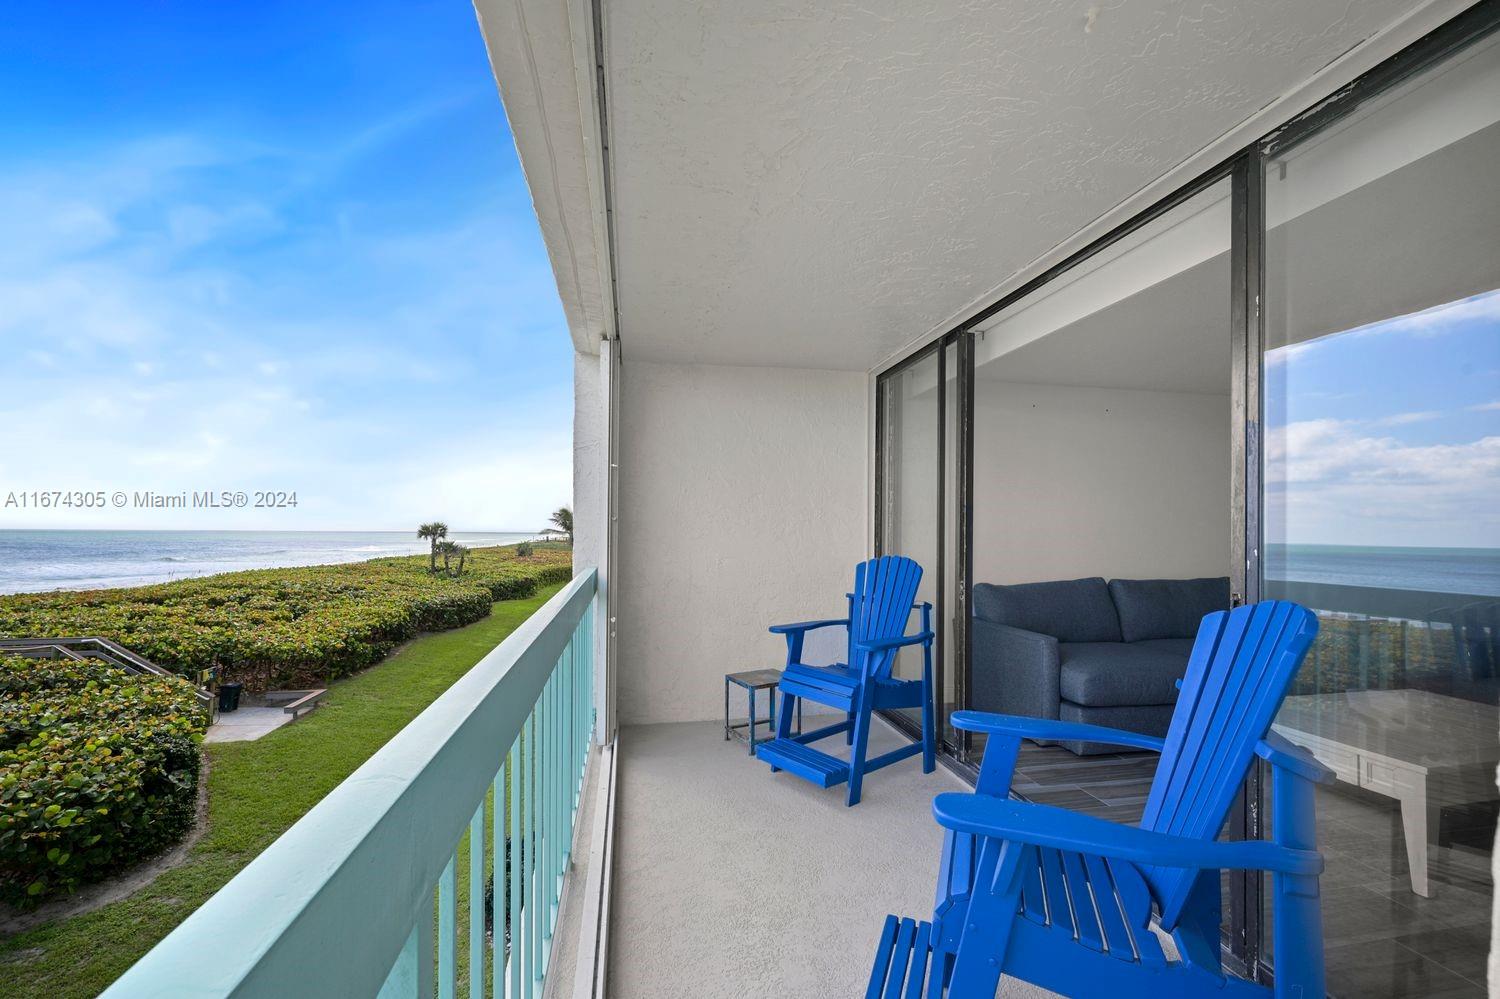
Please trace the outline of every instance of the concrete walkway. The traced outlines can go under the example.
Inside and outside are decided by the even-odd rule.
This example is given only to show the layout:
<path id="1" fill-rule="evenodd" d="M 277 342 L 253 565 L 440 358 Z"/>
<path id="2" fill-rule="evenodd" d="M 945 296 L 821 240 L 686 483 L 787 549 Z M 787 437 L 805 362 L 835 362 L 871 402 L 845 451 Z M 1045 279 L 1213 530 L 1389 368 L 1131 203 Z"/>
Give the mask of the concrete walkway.
<path id="1" fill-rule="evenodd" d="M 294 720 L 292 715 L 285 712 L 281 706 L 249 706 L 242 704 L 235 712 L 220 713 L 219 721 L 210 727 L 204 737 L 205 743 L 251 741 L 259 738 Z"/>

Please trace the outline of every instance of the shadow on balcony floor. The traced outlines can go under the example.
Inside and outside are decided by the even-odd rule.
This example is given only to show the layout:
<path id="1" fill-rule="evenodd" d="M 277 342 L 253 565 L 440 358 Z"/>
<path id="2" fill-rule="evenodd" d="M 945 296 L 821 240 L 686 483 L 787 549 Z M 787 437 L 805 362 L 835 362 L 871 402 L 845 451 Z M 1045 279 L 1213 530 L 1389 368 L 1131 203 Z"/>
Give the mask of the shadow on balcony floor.
<path id="1" fill-rule="evenodd" d="M 966 787 L 945 769 L 923 776 L 919 759 L 906 760 L 866 778 L 861 805 L 846 808 L 844 786 L 824 790 L 748 758 L 744 743 L 723 741 L 720 722 L 629 727 L 621 735 L 611 934 L 610 995 L 616 997 L 755 997 L 773 994 L 844 996 L 862 993 L 884 914 L 930 915 L 942 837 L 929 809 L 933 795 Z M 882 722 L 872 731 L 871 756 L 896 747 L 905 740 Z M 1048 994 L 1008 981 L 1002 996 L 1035 996 Z"/>

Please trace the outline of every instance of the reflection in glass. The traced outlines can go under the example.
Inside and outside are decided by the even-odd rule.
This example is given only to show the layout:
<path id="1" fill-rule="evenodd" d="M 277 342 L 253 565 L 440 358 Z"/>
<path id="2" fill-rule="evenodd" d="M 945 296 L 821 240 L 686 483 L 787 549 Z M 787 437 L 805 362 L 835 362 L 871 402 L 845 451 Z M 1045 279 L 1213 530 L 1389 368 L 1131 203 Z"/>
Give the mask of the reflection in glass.
<path id="1" fill-rule="evenodd" d="M 1487 43 L 1384 96 L 1267 164 L 1266 347 L 1263 362 L 1262 596 L 1294 599 L 1319 612 L 1321 633 L 1277 721 L 1278 731 L 1311 750 L 1338 778 L 1318 795 L 1329 985 L 1334 994 L 1482 995 L 1489 933 L 1491 851 L 1500 804 L 1494 779 L 1500 752 L 1500 677 L 1496 671 L 1496 626 L 1500 619 L 1500 174 L 1500 50 Z"/>

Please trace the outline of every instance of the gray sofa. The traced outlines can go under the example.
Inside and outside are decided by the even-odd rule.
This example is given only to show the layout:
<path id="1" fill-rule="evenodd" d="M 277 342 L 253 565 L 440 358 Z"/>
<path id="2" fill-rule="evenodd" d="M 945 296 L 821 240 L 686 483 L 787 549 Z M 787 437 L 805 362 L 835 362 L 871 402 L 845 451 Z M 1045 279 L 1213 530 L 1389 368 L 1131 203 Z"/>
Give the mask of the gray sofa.
<path id="1" fill-rule="evenodd" d="M 974 587 L 972 642 L 973 659 L 971 703 L 976 710 L 1089 723 L 1159 736 L 1166 733 L 1176 699 L 1176 681 L 1182 678 L 1202 616 L 1229 607 L 1230 594 L 1228 577 L 1169 580 L 1106 580 L 1094 578 L 1009 585 L 978 584 Z M 1095 743 L 1064 742 L 1064 746 L 1080 756 L 1118 751 L 1118 747 Z"/>

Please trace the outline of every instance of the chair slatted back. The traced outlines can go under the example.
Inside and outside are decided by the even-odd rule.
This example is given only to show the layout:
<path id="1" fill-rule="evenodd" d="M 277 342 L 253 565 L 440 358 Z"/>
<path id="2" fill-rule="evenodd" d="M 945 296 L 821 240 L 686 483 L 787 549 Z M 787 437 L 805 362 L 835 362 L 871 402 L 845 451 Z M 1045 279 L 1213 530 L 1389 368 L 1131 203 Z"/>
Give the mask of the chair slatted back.
<path id="1" fill-rule="evenodd" d="M 1216 839 L 1253 759 L 1256 743 L 1265 736 L 1318 629 L 1317 618 L 1306 609 L 1288 601 L 1268 601 L 1206 616 L 1199 629 L 1140 827 L 1191 838 Z M 1142 870 L 1156 895 L 1164 928 L 1174 928 L 1198 873 L 1180 868 L 1146 867 Z"/>
<path id="2" fill-rule="evenodd" d="M 863 668 L 866 654 L 853 648 L 856 641 L 903 636 L 914 604 L 922 573 L 920 565 L 911 559 L 901 556 L 881 556 L 856 566 L 854 587 L 849 599 L 850 667 L 857 669 Z M 882 680 L 890 676 L 896 657 L 896 650 L 875 653 L 876 661 L 871 664 L 871 675 Z"/>

